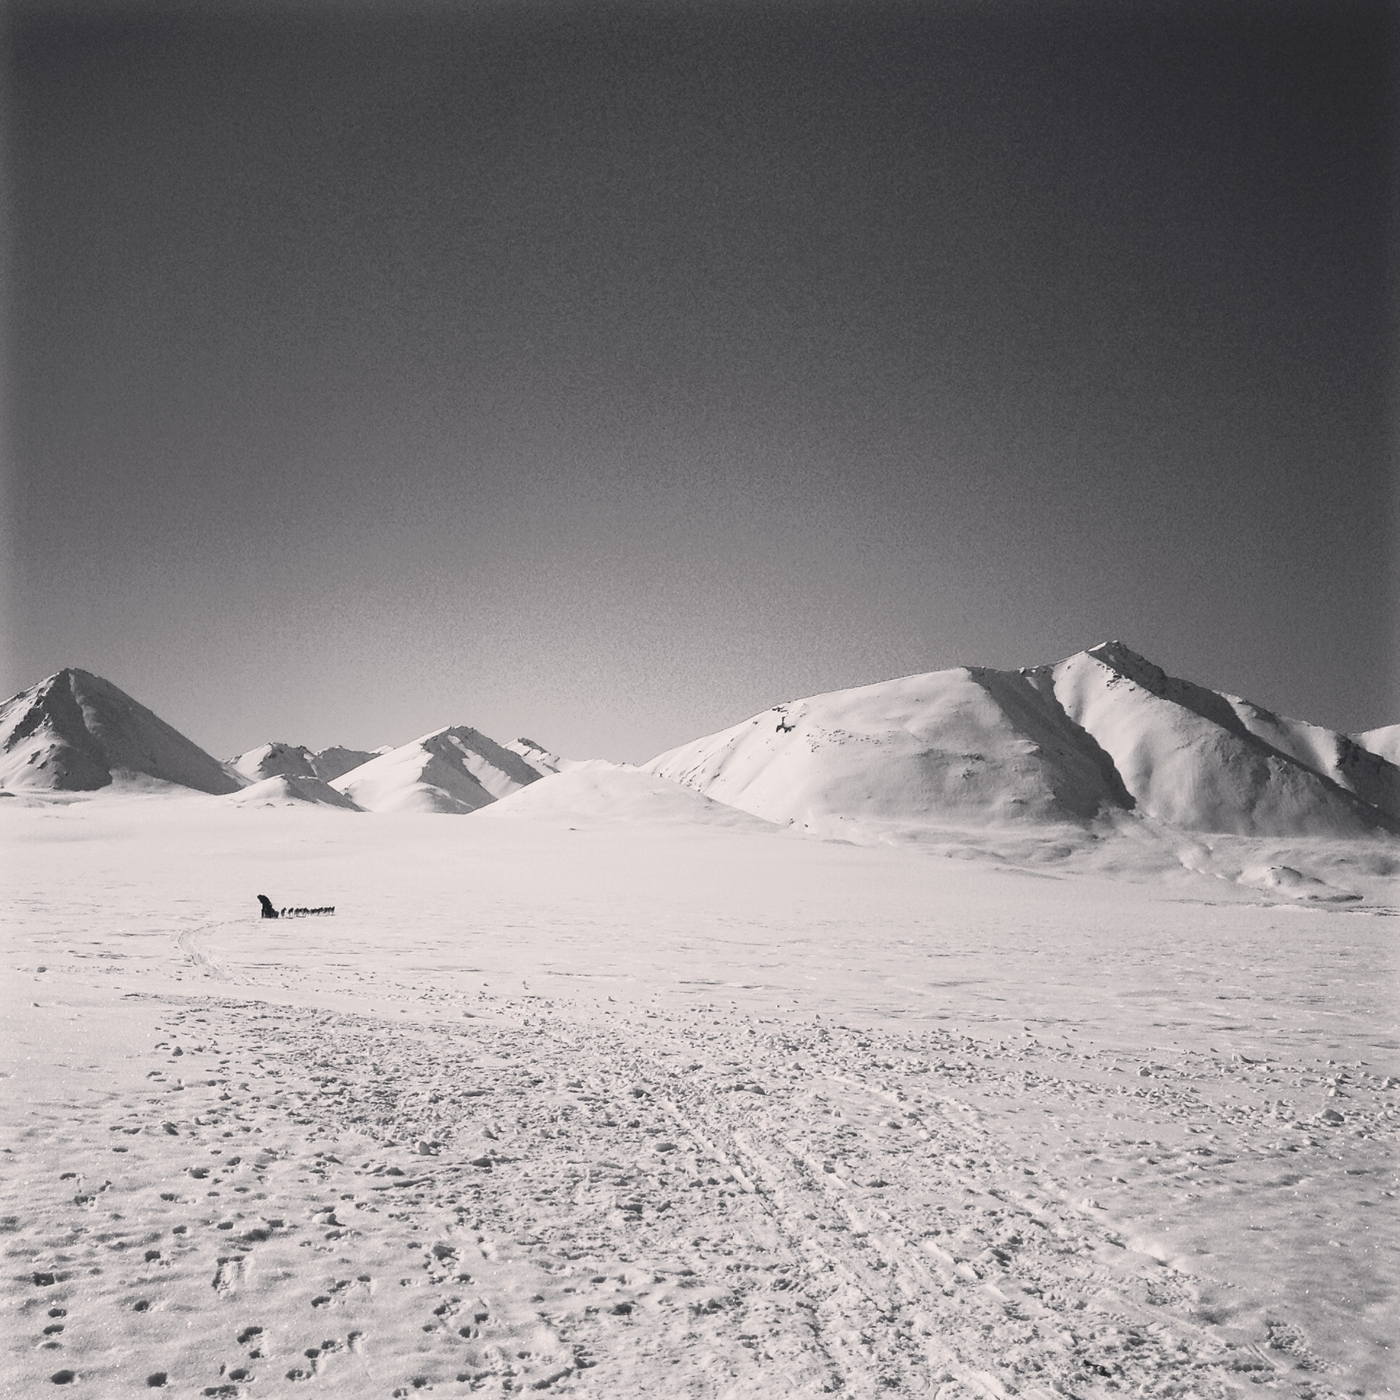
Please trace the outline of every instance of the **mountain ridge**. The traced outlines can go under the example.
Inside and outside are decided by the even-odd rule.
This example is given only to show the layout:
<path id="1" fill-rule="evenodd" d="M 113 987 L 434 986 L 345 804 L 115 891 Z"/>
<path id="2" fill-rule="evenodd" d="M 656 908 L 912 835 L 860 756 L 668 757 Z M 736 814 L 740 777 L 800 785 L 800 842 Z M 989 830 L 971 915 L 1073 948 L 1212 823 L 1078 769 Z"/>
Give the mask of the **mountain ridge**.
<path id="1" fill-rule="evenodd" d="M 1353 835 L 1375 830 L 1400 832 L 1400 768 L 1342 734 L 1278 716 L 1259 705 L 1173 677 L 1116 639 L 1052 663 L 1013 671 L 963 666 L 795 700 L 658 755 L 642 768 L 767 819 L 832 832 L 841 823 L 1055 820 L 1081 822 L 1114 812 L 1137 812 L 1185 830 L 1255 835 Z"/>

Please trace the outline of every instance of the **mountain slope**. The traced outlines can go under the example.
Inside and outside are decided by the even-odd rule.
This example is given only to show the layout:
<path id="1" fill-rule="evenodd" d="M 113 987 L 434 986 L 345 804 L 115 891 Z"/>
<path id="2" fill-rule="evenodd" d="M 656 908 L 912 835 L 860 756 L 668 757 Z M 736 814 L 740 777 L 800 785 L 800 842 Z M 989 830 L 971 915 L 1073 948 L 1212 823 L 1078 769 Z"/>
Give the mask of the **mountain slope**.
<path id="1" fill-rule="evenodd" d="M 372 759 L 333 781 L 331 786 L 351 798 L 359 807 L 374 811 L 426 811 L 457 814 L 473 811 L 538 779 L 541 775 L 522 758 L 469 726 L 440 729 Z"/>
<path id="2" fill-rule="evenodd" d="M 374 753 L 335 746 L 315 754 L 305 747 L 274 741 L 251 750 L 228 761 L 227 767 L 251 783 L 279 775 L 319 779 L 328 783 L 375 757 Z"/>
<path id="3" fill-rule="evenodd" d="M 543 777 L 570 770 L 584 764 L 596 763 L 600 760 L 581 760 L 561 757 L 529 738 L 522 737 L 503 745 L 505 749 L 518 755 Z"/>
<path id="4" fill-rule="evenodd" d="M 376 752 L 355 750 L 339 746 L 332 746 L 310 756 L 309 761 L 315 776 L 328 783 L 377 756 Z"/>
<path id="5" fill-rule="evenodd" d="M 311 752 L 304 747 L 273 741 L 243 753 L 228 761 L 228 768 L 253 784 L 275 776 L 316 777 Z"/>
<path id="6" fill-rule="evenodd" d="M 215 794 L 234 793 L 242 784 L 210 755 L 110 682 L 82 670 L 68 667 L 0 705 L 0 781 L 9 787 L 63 791 L 92 791 L 108 786 L 116 779 L 151 778 Z"/>
<path id="7" fill-rule="evenodd" d="M 844 823 L 909 826 L 1032 820 L 1082 822 L 1107 811 L 1134 811 L 1185 829 L 1255 835 L 1344 835 L 1400 827 L 1400 770 L 1343 736 L 1284 718 L 1239 699 L 1170 677 L 1120 643 L 1107 643 L 1055 664 L 1016 672 L 963 667 L 795 701 L 656 757 L 644 769 L 767 819 L 835 832 Z"/>
<path id="8" fill-rule="evenodd" d="M 277 806 L 324 805 L 351 811 L 362 810 L 351 799 L 318 778 L 292 774 L 277 774 L 252 784 L 231 795 L 230 802 L 243 806 Z"/>
<path id="9" fill-rule="evenodd" d="M 1305 723 L 1281 718 L 1244 700 L 1172 677 L 1120 643 L 1109 642 L 1027 675 L 1109 754 L 1126 788 L 1144 812 L 1172 825 L 1197 830 L 1264 836 L 1351 834 L 1400 821 L 1400 771 L 1364 751 L 1346 737 Z"/>
<path id="10" fill-rule="evenodd" d="M 1355 739 L 1369 752 L 1386 760 L 1393 765 L 1400 765 L 1400 724 L 1375 729 L 1356 735 Z"/>
<path id="11" fill-rule="evenodd" d="M 720 733 L 663 754 L 644 768 L 771 821 L 823 826 L 832 820 L 921 821 L 937 816 L 948 820 L 1089 819 L 1102 809 L 1129 805 L 1127 797 L 1098 749 L 1020 674 L 959 668 L 813 697 L 775 708 Z"/>
<path id="12" fill-rule="evenodd" d="M 574 760 L 570 766 L 504 798 L 481 814 L 494 820 L 518 817 L 536 820 L 595 823 L 631 823 L 646 826 L 695 825 L 753 831 L 771 831 L 776 829 L 753 815 L 725 805 L 681 785 L 630 766 L 599 760 Z"/>

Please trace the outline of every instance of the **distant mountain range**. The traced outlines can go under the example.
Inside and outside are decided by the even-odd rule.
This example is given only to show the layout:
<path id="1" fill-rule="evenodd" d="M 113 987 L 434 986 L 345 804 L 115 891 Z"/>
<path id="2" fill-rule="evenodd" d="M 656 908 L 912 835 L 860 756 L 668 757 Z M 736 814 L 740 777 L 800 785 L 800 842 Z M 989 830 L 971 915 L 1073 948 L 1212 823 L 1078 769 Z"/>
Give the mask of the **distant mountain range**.
<path id="1" fill-rule="evenodd" d="M 1169 675 L 1119 642 L 1109 642 L 1050 665 L 1014 671 L 962 667 L 792 701 L 656 757 L 643 772 L 764 820 L 826 834 L 868 828 L 1037 822 L 1086 822 L 1105 815 L 1135 813 L 1183 830 L 1277 837 L 1400 832 L 1400 724 L 1349 737 Z M 359 810 L 471 813 L 540 782 L 584 784 L 596 805 L 615 790 L 597 761 L 563 759 L 526 738 L 502 745 L 467 725 L 442 728 L 396 748 L 367 751 L 268 743 L 222 764 L 100 676 L 68 668 L 0 705 L 0 783 L 16 791 L 82 792 L 108 787 L 186 787 L 253 805 L 313 802 Z"/>

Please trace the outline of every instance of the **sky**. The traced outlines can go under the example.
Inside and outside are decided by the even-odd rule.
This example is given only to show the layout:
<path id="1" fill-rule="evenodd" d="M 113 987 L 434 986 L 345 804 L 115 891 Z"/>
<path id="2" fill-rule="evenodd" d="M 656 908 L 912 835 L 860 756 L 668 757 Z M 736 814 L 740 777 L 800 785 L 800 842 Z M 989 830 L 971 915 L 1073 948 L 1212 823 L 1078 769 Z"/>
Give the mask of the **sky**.
<path id="1" fill-rule="evenodd" d="M 375 747 L 456 722 L 579 755 L 638 761 L 788 698 L 961 664 L 1033 666 L 1116 636 L 1174 673 L 1346 731 L 1400 721 L 1400 548 L 1395 357 L 1396 31 L 1384 3 L 1212 0 L 785 0 L 485 0 L 463 5 L 211 1 L 198 7 L 17 0 L 8 7 L 4 300 L 4 571 L 0 693 L 11 694 L 67 664 L 102 673 L 221 758 L 270 740 Z"/>

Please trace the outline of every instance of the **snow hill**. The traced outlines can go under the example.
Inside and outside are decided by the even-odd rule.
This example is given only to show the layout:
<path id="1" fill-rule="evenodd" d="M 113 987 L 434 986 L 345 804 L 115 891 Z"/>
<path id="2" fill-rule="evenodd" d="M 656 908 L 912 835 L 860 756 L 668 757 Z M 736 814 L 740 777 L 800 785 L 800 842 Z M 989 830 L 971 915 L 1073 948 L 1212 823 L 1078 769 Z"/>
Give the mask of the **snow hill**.
<path id="1" fill-rule="evenodd" d="M 215 794 L 235 792 L 242 784 L 222 764 L 110 682 L 79 669 L 66 668 L 0 705 L 0 783 L 20 790 L 91 791 L 119 782 L 153 779 Z"/>
<path id="2" fill-rule="evenodd" d="M 665 779 L 629 765 L 620 765 L 601 760 L 572 760 L 568 769 L 553 774 L 502 799 L 481 814 L 494 819 L 521 818 L 579 822 L 607 821 L 648 825 L 689 823 L 749 830 L 776 830 L 770 823 Z"/>
<path id="3" fill-rule="evenodd" d="M 348 749 L 337 746 L 315 753 L 304 747 L 273 741 L 230 759 L 226 766 L 245 780 L 253 783 L 279 775 L 320 779 L 326 783 L 375 757 L 375 753 Z"/>
<path id="4" fill-rule="evenodd" d="M 331 785 L 361 807 L 372 811 L 418 811 L 461 813 L 473 811 L 540 779 L 540 773 L 520 756 L 472 728 L 461 726 L 440 729 L 374 758 L 336 779 Z"/>
<path id="5" fill-rule="evenodd" d="M 1052 665 L 1016 671 L 969 668 L 930 673 L 791 702 L 654 758 L 644 769 L 767 819 L 833 834 L 851 823 L 910 826 L 1033 820 L 1081 822 L 1113 811 L 1134 811 L 1184 829 L 1256 836 L 1345 835 L 1400 828 L 1400 769 L 1342 734 L 1278 716 L 1250 702 L 1172 678 L 1122 644 L 1111 641 Z"/>
<path id="6" fill-rule="evenodd" d="M 229 800 L 238 806 L 283 806 L 309 803 L 330 806 L 352 811 L 361 810 L 355 802 L 319 778 L 292 774 L 278 774 L 252 784 L 233 794 Z"/>
<path id="7" fill-rule="evenodd" d="M 1383 758 L 1395 765 L 1400 765 L 1400 724 L 1370 730 L 1356 736 L 1357 742 L 1370 752 Z"/>

